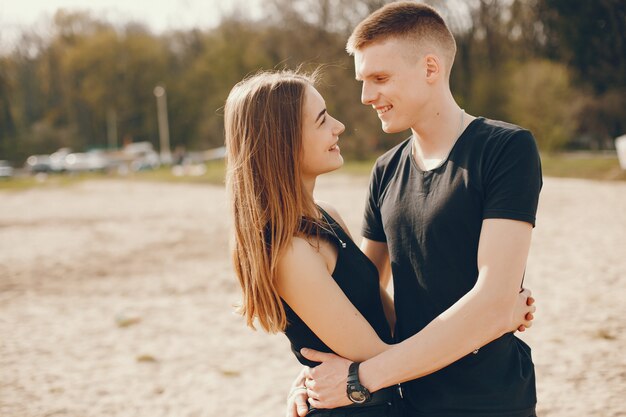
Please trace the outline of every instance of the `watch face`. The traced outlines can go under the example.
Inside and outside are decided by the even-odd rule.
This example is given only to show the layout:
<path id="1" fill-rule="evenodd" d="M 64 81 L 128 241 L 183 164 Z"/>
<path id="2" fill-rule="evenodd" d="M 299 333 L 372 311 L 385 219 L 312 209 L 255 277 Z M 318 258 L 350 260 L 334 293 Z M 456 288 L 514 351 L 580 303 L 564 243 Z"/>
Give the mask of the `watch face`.
<path id="1" fill-rule="evenodd" d="M 362 403 L 366 400 L 366 396 L 362 392 L 358 391 L 351 391 L 349 395 L 351 400 L 355 403 Z"/>

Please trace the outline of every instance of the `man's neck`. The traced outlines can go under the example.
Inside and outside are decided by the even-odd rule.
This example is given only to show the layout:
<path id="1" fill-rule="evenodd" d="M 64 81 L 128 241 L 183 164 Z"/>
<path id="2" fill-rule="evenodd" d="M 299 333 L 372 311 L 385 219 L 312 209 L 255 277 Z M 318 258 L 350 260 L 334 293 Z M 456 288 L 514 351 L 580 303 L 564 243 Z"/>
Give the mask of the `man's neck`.
<path id="1" fill-rule="evenodd" d="M 424 118 L 411 129 L 413 134 L 412 153 L 415 160 L 419 167 L 425 170 L 429 170 L 440 165 L 447 156 L 458 139 L 467 126 L 475 117 L 465 114 L 464 110 L 459 107 L 454 100 L 451 100 L 438 108 L 433 108 L 431 114 Z"/>

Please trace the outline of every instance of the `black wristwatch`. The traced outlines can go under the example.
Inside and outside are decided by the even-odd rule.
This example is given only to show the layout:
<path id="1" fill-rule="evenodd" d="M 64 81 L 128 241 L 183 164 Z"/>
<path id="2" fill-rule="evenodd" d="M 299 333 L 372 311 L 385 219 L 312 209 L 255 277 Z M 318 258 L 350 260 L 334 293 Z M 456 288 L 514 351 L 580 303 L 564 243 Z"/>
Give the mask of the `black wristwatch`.
<path id="1" fill-rule="evenodd" d="M 371 400 L 371 395 L 368 389 L 360 383 L 358 374 L 359 362 L 355 362 L 350 365 L 349 370 L 347 381 L 347 395 L 350 400 L 351 401 L 356 404 L 362 404 L 367 402 Z"/>

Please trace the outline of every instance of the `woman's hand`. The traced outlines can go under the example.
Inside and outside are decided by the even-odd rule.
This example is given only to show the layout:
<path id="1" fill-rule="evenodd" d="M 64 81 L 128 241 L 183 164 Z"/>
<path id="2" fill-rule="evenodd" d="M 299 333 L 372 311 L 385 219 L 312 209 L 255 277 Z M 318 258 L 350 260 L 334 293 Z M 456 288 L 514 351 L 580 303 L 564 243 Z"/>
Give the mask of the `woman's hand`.
<path id="1" fill-rule="evenodd" d="M 517 298 L 516 305 L 512 319 L 512 323 L 511 330 L 514 331 L 516 330 L 522 332 L 531 327 L 534 319 L 534 314 L 536 310 L 535 300 L 531 295 L 531 290 L 524 288 L 520 292 Z"/>
<path id="2" fill-rule="evenodd" d="M 286 411 L 286 417 L 304 417 L 308 412 L 308 402 L 307 389 L 305 385 L 305 377 L 308 367 L 304 366 L 292 384 L 287 400 Z"/>

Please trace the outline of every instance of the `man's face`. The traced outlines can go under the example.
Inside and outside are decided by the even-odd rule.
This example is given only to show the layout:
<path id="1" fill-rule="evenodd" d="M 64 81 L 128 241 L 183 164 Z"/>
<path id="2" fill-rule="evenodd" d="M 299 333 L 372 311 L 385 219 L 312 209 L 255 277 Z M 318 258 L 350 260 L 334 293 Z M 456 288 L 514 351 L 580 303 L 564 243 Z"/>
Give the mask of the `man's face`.
<path id="1" fill-rule="evenodd" d="M 424 59 L 418 55 L 408 41 L 397 39 L 389 39 L 380 42 L 376 42 L 355 52 L 355 61 L 356 79 L 362 81 L 362 89 L 361 100 L 363 104 L 372 106 L 376 111 L 382 124 L 383 131 L 390 133 L 400 132 L 408 129 L 416 125 L 422 111 L 429 101 L 430 88 L 426 80 L 426 70 L 423 64 Z"/>

